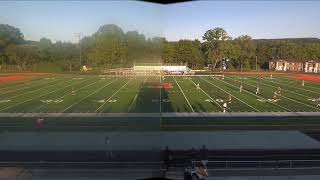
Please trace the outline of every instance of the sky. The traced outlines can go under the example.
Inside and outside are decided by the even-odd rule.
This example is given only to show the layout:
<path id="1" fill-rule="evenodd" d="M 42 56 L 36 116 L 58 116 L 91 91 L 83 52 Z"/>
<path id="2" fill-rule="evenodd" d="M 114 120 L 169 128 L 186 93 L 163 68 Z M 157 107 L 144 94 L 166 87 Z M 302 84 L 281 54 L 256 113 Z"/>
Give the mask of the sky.
<path id="1" fill-rule="evenodd" d="M 216 27 L 222 27 L 233 37 L 246 34 L 256 39 L 283 38 L 292 38 L 313 37 L 320 38 L 320 1 L 263 1 L 259 0 L 241 1 L 197 1 L 165 5 L 133 1 L 50 1 L 0 1 L 0 24 L 8 24 L 19 28 L 27 40 L 38 40 L 43 37 L 47 37 L 53 41 L 66 41 L 77 42 L 75 32 L 81 32 L 86 36 L 91 35 L 98 30 L 99 27 L 105 24 L 117 24 L 125 31 L 137 30 L 148 37 L 161 36 L 165 37 L 170 41 L 176 41 L 180 39 L 197 39 L 202 40 L 202 36 L 206 30 L 212 29 Z"/>

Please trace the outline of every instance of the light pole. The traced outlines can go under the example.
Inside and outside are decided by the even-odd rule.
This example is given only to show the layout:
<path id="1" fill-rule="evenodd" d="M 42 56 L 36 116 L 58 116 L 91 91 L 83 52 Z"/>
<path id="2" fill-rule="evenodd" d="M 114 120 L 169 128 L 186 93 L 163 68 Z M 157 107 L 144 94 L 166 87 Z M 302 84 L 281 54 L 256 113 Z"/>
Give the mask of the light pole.
<path id="1" fill-rule="evenodd" d="M 79 45 L 79 58 L 80 66 L 81 68 L 82 62 L 82 57 L 81 46 L 81 42 L 82 32 L 79 32 L 74 34 L 76 35 L 74 36 L 78 37 L 79 43 L 78 41 Z"/>
<path id="2" fill-rule="evenodd" d="M 258 68 L 257 63 L 257 56 L 255 57 L 256 67 L 256 72 L 257 70 L 257 66 Z"/>

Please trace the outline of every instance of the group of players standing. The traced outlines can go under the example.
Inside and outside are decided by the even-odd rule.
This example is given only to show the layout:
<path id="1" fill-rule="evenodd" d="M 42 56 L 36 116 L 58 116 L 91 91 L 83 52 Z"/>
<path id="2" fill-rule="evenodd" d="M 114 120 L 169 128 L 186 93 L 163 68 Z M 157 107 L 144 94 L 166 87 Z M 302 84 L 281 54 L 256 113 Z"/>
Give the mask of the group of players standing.
<path id="1" fill-rule="evenodd" d="M 223 111 L 224 113 L 227 112 L 227 107 L 229 102 L 230 104 L 232 100 L 232 97 L 230 93 L 228 93 L 228 101 L 224 101 L 222 107 L 223 107 Z M 282 95 L 281 92 L 282 90 L 280 86 L 273 92 L 273 97 L 271 97 L 275 100 Z M 255 93 L 256 95 L 260 94 L 260 88 L 259 84 L 257 84 Z M 316 107 L 320 107 L 320 95 L 316 100 L 317 104 Z M 244 84 L 240 83 L 239 90 L 240 93 L 242 93 L 243 89 L 243 85 Z M 196 84 L 196 89 L 199 91 L 201 89 L 199 84 L 200 83 Z M 303 79 L 301 86 L 303 87 L 305 86 L 305 82 Z M 239 79 L 236 75 L 234 81 L 238 81 Z M 273 82 L 273 78 L 271 73 L 270 78 Z M 224 75 L 222 75 L 221 77 L 222 81 L 224 79 Z M 260 80 L 263 80 L 263 78 L 261 75 Z"/>

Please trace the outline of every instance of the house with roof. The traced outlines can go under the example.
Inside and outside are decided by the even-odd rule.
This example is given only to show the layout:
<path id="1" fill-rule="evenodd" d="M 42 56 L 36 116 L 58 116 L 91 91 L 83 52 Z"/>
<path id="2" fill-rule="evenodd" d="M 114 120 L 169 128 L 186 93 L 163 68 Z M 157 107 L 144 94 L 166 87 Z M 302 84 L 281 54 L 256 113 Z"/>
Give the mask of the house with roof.
<path id="1" fill-rule="evenodd" d="M 269 61 L 269 68 L 270 70 L 283 71 L 297 71 L 313 73 L 320 73 L 320 61 L 318 60 L 311 60 L 305 61 L 307 60 L 291 59 L 271 59 L 273 60 Z"/>

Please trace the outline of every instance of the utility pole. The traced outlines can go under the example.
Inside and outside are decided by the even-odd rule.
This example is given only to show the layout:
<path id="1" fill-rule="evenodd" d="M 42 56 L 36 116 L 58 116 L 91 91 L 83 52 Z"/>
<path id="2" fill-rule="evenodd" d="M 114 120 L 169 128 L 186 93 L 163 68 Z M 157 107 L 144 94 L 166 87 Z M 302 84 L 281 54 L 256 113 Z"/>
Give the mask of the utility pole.
<path id="1" fill-rule="evenodd" d="M 79 51 L 79 56 L 80 68 L 82 64 L 82 59 L 81 44 L 82 32 L 77 32 L 79 33 L 75 33 L 75 35 L 78 39 Z"/>
<path id="2" fill-rule="evenodd" d="M 256 72 L 258 69 L 257 60 L 257 56 L 255 57 L 256 67 Z"/>

